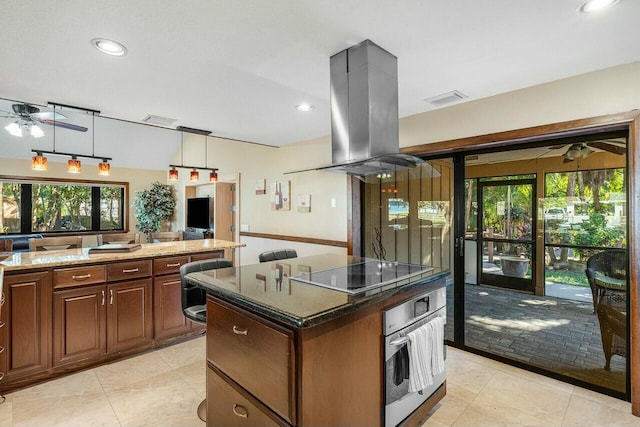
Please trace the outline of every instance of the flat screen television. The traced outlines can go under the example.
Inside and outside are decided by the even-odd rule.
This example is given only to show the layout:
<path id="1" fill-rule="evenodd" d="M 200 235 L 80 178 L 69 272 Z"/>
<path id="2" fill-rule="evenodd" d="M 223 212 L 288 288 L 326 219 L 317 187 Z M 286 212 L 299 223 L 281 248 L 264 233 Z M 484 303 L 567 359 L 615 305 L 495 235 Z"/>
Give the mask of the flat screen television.
<path id="1" fill-rule="evenodd" d="M 198 198 L 191 198 L 187 199 L 187 221 L 186 225 L 188 228 L 213 229 L 214 218 L 213 215 L 213 199 L 206 197 L 200 197 Z"/>

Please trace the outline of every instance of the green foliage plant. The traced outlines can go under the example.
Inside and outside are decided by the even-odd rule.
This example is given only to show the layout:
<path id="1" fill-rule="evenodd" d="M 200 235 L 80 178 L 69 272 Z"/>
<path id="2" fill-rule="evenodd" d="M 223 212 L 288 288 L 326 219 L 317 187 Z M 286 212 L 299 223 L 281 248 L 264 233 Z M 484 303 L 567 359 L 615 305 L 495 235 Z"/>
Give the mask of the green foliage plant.
<path id="1" fill-rule="evenodd" d="M 148 235 L 154 232 L 160 231 L 162 222 L 167 220 L 173 215 L 176 204 L 176 198 L 173 192 L 173 187 L 159 182 L 154 182 L 149 189 L 137 192 L 134 204 L 135 210 L 135 216 L 138 223 L 137 228 L 139 231 Z"/>

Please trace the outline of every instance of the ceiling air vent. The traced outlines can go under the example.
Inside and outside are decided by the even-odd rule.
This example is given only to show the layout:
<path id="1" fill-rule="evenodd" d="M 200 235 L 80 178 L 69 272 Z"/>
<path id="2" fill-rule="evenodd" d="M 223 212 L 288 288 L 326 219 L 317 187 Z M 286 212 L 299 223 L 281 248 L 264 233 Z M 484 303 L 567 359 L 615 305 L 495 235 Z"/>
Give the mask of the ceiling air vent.
<path id="1" fill-rule="evenodd" d="M 457 102 L 463 99 L 468 98 L 468 96 L 456 90 L 449 92 L 432 97 L 426 99 L 424 100 L 437 107 L 452 103 Z"/>
<path id="2" fill-rule="evenodd" d="M 173 123 L 176 122 L 176 119 L 169 118 L 153 115 L 147 115 L 142 121 L 142 123 L 144 123 L 148 124 L 168 127 L 172 126 Z"/>

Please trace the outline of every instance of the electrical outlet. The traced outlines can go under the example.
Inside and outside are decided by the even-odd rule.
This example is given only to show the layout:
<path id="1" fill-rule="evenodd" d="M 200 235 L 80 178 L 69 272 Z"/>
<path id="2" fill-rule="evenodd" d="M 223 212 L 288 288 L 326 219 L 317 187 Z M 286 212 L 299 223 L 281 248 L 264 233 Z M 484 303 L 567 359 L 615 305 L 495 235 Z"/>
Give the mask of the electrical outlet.
<path id="1" fill-rule="evenodd" d="M 249 232 L 249 224 L 241 224 L 240 229 L 241 232 Z"/>
<path id="2" fill-rule="evenodd" d="M 331 206 L 332 208 L 336 208 L 336 198 L 331 198 Z"/>

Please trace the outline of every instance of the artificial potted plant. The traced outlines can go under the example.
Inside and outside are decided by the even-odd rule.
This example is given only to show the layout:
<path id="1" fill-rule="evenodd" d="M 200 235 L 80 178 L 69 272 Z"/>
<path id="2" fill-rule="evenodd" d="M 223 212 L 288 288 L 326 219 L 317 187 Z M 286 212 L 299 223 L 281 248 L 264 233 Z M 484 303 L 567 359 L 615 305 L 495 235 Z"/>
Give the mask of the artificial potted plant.
<path id="1" fill-rule="evenodd" d="M 137 229 L 141 232 L 147 234 L 147 240 L 151 243 L 151 233 L 160 231 L 162 222 L 169 219 L 173 214 L 176 203 L 176 199 L 173 191 L 173 187 L 159 182 L 154 182 L 150 188 L 136 193 L 136 199 L 134 203 L 136 220 L 138 221 Z"/>

